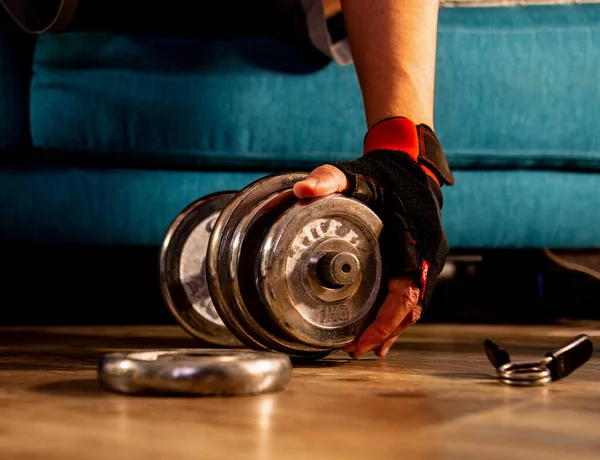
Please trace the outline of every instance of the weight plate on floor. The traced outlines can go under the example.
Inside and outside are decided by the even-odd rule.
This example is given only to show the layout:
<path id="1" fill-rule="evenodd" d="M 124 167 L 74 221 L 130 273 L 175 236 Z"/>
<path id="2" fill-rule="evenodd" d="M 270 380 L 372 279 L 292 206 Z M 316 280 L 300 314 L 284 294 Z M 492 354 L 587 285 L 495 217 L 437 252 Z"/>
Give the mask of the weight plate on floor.
<path id="1" fill-rule="evenodd" d="M 267 176 L 250 184 L 235 196 L 222 212 L 216 222 L 210 238 L 207 259 L 207 275 L 209 288 L 216 310 L 230 331 L 243 343 L 252 349 L 277 351 L 297 357 L 315 358 L 328 355 L 332 350 L 325 347 L 316 347 L 303 345 L 283 334 L 266 311 L 258 293 L 256 285 L 256 265 L 261 242 L 264 235 L 278 216 L 297 201 L 292 192 L 293 185 L 307 177 L 308 173 L 298 172 Z"/>
<path id="2" fill-rule="evenodd" d="M 140 395 L 165 394 L 220 396 L 249 395 L 282 391 L 290 380 L 292 367 L 290 358 L 283 354 L 232 349 L 211 350 L 195 349 L 179 349 L 160 351 L 133 351 L 125 353 L 111 353 L 102 358 L 98 367 L 98 380 L 104 389 L 119 393 Z"/>
<path id="3" fill-rule="evenodd" d="M 383 228 L 382 222 L 373 211 L 361 202 L 339 194 L 335 194 L 311 200 L 302 200 L 295 203 L 270 226 L 259 251 L 259 290 L 267 311 L 280 327 L 298 342 L 308 346 L 334 348 L 350 344 L 373 318 L 374 308 L 381 298 L 382 263 L 378 240 Z"/>
<path id="4" fill-rule="evenodd" d="M 229 330 L 219 316 L 212 301 L 208 287 L 206 273 L 206 260 L 208 244 L 213 226 L 223 208 L 232 200 L 236 192 L 223 192 L 206 196 L 196 201 L 184 209 L 174 220 L 167 231 L 163 241 L 160 257 L 160 282 L 163 299 L 174 317 L 189 334 L 213 345 L 235 348 L 244 346 Z"/>

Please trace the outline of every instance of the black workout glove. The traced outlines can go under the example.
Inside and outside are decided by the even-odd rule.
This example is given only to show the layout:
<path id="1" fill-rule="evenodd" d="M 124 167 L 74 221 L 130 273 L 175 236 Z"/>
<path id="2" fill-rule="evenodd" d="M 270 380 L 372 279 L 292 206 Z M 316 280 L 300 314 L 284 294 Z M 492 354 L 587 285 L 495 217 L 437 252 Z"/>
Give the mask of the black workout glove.
<path id="1" fill-rule="evenodd" d="M 348 195 L 366 203 L 377 213 L 384 223 L 384 232 L 380 239 L 385 273 L 388 278 L 413 275 L 421 292 L 421 300 L 424 311 L 429 301 L 438 277 L 445 264 L 449 249 L 441 218 L 443 199 L 441 185 L 454 185 L 454 180 L 443 151 L 433 131 L 427 125 L 416 125 L 406 118 L 399 117 L 383 120 L 370 129 L 365 138 L 363 158 L 332 164 L 345 173 L 350 184 Z"/>

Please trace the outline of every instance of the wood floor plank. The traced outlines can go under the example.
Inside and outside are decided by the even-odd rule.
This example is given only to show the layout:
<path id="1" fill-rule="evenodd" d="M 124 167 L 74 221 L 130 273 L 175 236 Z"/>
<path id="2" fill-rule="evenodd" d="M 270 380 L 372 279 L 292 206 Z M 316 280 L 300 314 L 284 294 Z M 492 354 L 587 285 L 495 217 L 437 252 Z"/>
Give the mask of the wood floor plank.
<path id="1" fill-rule="evenodd" d="M 122 350 L 191 347 L 199 345 L 178 327 L 108 327 L 0 328 L 0 459 L 197 459 L 402 459 L 499 459 L 600 458 L 600 358 L 595 354 L 590 362 L 563 381 L 536 388 L 515 388 L 498 383 L 481 345 L 488 336 L 502 344 L 516 360 L 534 359 L 579 333 L 587 333 L 598 343 L 600 325 L 591 323 L 572 327 L 420 325 L 410 328 L 385 360 L 370 356 L 353 361 L 341 352 L 324 361 L 295 366 L 289 387 L 277 394 L 237 398 L 158 398 L 121 396 L 101 390 L 96 382 L 96 366 L 103 353 Z"/>

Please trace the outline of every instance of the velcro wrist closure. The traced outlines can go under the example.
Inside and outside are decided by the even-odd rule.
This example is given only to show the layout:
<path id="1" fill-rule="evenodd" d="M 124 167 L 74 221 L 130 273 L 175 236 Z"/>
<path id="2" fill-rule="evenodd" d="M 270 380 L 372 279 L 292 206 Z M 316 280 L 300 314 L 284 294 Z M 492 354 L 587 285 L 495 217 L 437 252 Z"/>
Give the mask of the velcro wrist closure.
<path id="1" fill-rule="evenodd" d="M 387 150 L 406 153 L 411 158 L 420 165 L 424 172 L 439 184 L 453 185 L 455 181 L 442 148 L 433 130 L 424 124 L 417 125 L 409 119 L 404 117 L 393 117 L 381 121 L 370 128 L 364 140 L 364 154 L 376 151 Z"/>

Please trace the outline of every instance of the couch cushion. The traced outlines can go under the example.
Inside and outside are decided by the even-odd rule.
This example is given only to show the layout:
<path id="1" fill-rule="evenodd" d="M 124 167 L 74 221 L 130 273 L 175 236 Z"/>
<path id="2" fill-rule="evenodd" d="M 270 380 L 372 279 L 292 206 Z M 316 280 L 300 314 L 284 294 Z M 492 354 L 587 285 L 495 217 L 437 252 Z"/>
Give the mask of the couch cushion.
<path id="1" fill-rule="evenodd" d="M 29 95 L 32 59 L 35 39 L 24 34 L 13 25 L 5 11 L 0 6 L 0 158 L 4 159 L 8 152 L 14 152 L 30 145 L 29 112 Z"/>
<path id="2" fill-rule="evenodd" d="M 51 158 L 66 157 L 71 161 L 104 161 L 119 165 L 284 168 L 305 168 L 321 162 L 353 158 L 360 152 L 365 125 L 360 90 L 353 67 L 340 67 L 327 61 L 317 52 L 277 39 L 264 38 L 217 40 L 96 34 L 43 35 L 36 49 L 32 87 L 31 117 L 33 142 Z M 597 108 L 600 104 L 600 5 L 574 5 L 491 8 L 441 8 L 436 97 L 436 128 L 453 168 L 565 168 L 600 170 L 600 138 L 597 134 Z"/>
<path id="3" fill-rule="evenodd" d="M 209 172 L 87 168 L 51 168 L 47 166 L 38 168 L 0 168 L 0 241 L 17 243 L 68 244 L 159 245 L 169 224 L 184 207 L 200 197 L 217 191 L 237 190 L 265 174 L 256 172 Z M 594 173 L 539 171 L 456 171 L 457 186 L 446 189 L 443 213 L 445 229 L 452 249 L 511 248 L 542 248 L 546 247 L 587 248 L 600 247 L 600 225 L 598 176 Z"/>

